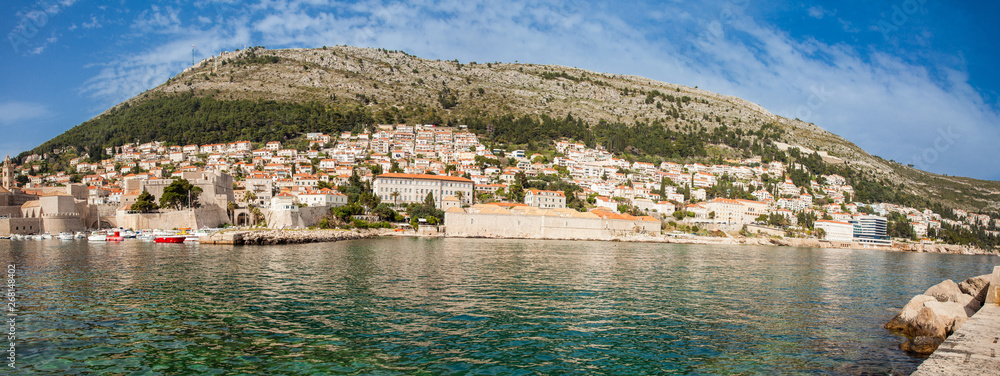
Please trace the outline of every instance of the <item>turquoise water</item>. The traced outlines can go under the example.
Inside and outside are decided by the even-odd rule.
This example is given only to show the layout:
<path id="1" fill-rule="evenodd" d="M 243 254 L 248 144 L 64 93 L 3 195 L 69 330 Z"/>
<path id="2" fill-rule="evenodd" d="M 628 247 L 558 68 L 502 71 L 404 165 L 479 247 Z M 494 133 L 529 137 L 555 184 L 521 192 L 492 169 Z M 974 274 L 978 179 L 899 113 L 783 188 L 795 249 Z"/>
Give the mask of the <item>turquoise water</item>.
<path id="1" fill-rule="evenodd" d="M 908 374 L 922 361 L 897 350 L 900 340 L 880 327 L 912 296 L 945 279 L 959 280 L 991 271 L 999 257 L 914 254 L 874 251 L 742 246 L 699 246 L 589 242 L 401 238 L 271 247 L 238 247 L 127 242 L 119 244 L 49 241 L 0 241 L 0 261 L 19 267 L 18 374 L 465 374 L 514 375 L 543 374 Z"/>

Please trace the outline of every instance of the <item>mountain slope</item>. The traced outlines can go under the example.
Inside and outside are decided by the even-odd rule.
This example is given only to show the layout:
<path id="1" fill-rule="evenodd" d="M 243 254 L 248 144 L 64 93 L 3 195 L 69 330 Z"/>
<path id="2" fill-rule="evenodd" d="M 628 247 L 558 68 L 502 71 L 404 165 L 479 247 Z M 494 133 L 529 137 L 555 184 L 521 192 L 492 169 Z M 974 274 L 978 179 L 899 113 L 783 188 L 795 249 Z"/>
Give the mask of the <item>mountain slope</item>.
<path id="1" fill-rule="evenodd" d="M 267 50 L 259 47 L 206 59 L 153 89 L 141 94 L 39 146 L 32 153 L 48 152 L 64 146 L 90 147 L 111 146 L 115 141 L 158 140 L 205 143 L 271 137 L 293 138 L 296 132 L 349 130 L 361 123 L 413 123 L 458 124 L 478 121 L 492 124 L 505 115 L 575 119 L 596 130 L 598 124 L 646 125 L 651 129 L 664 129 L 672 133 L 661 135 L 675 141 L 679 134 L 734 134 L 743 141 L 726 146 L 716 138 L 710 147 L 715 155 L 730 156 L 746 155 L 750 141 L 824 152 L 828 163 L 847 166 L 873 182 L 952 207 L 980 212 L 1000 210 L 1000 182 L 941 176 L 917 170 L 872 156 L 843 138 L 808 123 L 776 116 L 758 105 L 741 99 L 640 77 L 600 73 L 570 67 L 503 63 L 466 63 L 420 59 L 402 52 L 339 46 L 314 49 Z M 612 148 L 626 140 L 615 138 L 615 128 L 608 128 L 596 141 Z M 129 125 L 154 119 L 153 130 L 134 135 Z M 189 98 L 188 102 L 165 104 L 178 98 Z M 172 120 L 183 112 L 184 123 Z M 620 151 L 643 152 L 632 147 Z"/>

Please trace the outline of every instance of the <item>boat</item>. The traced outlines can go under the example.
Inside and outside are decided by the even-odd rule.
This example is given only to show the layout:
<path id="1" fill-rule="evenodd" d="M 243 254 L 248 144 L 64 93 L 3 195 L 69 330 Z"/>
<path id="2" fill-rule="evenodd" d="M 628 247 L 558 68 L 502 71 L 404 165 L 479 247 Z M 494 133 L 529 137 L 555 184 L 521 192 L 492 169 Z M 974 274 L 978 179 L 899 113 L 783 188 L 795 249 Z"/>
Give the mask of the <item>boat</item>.
<path id="1" fill-rule="evenodd" d="M 12 234 L 10 238 L 12 239 L 10 240 L 24 240 L 24 239 L 23 235 L 19 234 Z"/>
<path id="2" fill-rule="evenodd" d="M 178 235 L 185 236 L 185 242 L 200 242 L 200 233 L 189 231 L 192 229 L 186 228 L 182 228 Z"/>
<path id="3" fill-rule="evenodd" d="M 112 235 L 107 235 L 106 237 L 106 241 L 114 241 L 119 242 L 125 240 L 122 236 L 119 231 L 115 231 Z"/>
<path id="4" fill-rule="evenodd" d="M 70 232 L 60 232 L 58 236 L 59 239 L 64 240 L 74 240 L 74 234 Z"/>
<path id="5" fill-rule="evenodd" d="M 158 235 L 153 238 L 154 243 L 183 243 L 187 239 L 187 235 Z"/>
<path id="6" fill-rule="evenodd" d="M 103 232 L 99 231 L 95 231 L 89 236 L 87 237 L 88 241 L 101 242 L 107 241 L 107 234 Z"/>
<path id="7" fill-rule="evenodd" d="M 79 232 L 79 231 L 75 233 L 74 238 L 79 239 L 83 239 L 87 238 L 87 235 L 83 232 Z"/>
<path id="8" fill-rule="evenodd" d="M 54 237 L 50 234 L 46 233 L 39 235 L 42 240 L 52 239 Z"/>

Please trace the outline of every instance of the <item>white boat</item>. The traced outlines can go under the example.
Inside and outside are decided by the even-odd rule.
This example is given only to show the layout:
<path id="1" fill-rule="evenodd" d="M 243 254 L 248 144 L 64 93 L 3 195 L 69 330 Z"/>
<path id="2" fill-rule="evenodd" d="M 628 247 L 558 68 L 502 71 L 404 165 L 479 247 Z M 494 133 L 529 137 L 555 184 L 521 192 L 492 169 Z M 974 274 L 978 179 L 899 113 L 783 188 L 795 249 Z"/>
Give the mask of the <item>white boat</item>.
<path id="1" fill-rule="evenodd" d="M 77 239 L 83 239 L 87 238 L 87 235 L 83 232 L 76 232 L 74 236 Z"/>
<path id="2" fill-rule="evenodd" d="M 46 233 L 39 235 L 42 240 L 52 239 L 54 237 L 50 234 Z"/>
<path id="3" fill-rule="evenodd" d="M 73 240 L 74 238 L 74 234 L 69 232 L 60 232 L 58 236 L 59 239 L 64 240 Z"/>
<path id="4" fill-rule="evenodd" d="M 24 240 L 24 239 L 23 235 L 19 234 L 12 234 L 10 238 L 12 239 L 10 240 Z"/>
<path id="5" fill-rule="evenodd" d="M 88 235 L 88 241 L 100 242 L 104 242 L 107 241 L 107 234 L 104 232 L 100 231 L 92 233 L 89 237 Z"/>

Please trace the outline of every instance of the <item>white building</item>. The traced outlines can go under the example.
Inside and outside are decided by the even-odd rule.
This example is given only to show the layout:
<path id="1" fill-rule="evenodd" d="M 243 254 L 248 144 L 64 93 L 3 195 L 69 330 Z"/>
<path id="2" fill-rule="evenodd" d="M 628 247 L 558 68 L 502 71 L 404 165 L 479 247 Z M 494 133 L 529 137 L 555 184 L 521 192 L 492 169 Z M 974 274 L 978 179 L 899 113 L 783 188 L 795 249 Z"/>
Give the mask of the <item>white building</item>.
<path id="1" fill-rule="evenodd" d="M 443 199 L 448 196 L 461 197 L 462 205 L 470 205 L 472 201 L 474 192 L 474 184 L 471 180 L 459 177 L 441 175 L 415 174 L 388 173 L 377 176 L 374 183 L 375 194 L 379 196 L 384 203 L 423 203 L 428 194 L 432 194 L 436 207 L 440 210 L 443 206 Z"/>
<path id="2" fill-rule="evenodd" d="M 825 233 L 824 239 L 831 241 L 846 242 L 852 242 L 854 235 L 854 226 L 850 223 L 841 221 L 823 220 L 816 220 L 814 223 L 814 229 L 823 229 Z"/>
<path id="3" fill-rule="evenodd" d="M 553 191 L 530 189 L 525 192 L 524 204 L 534 207 L 543 208 L 566 208 L 566 198 L 563 192 L 557 191 Z"/>

